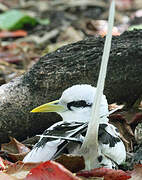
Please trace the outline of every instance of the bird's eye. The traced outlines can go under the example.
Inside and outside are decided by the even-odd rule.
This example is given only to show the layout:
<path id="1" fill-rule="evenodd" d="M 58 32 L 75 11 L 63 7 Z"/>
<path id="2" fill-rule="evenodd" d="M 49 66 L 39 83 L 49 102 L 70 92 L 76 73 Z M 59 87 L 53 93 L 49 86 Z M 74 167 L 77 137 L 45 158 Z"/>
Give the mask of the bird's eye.
<path id="1" fill-rule="evenodd" d="M 82 100 L 78 101 L 73 101 L 67 104 L 67 106 L 69 110 L 72 110 L 71 107 L 83 107 L 81 108 L 88 107 L 89 107 L 93 104 L 87 104 L 86 101 Z"/>

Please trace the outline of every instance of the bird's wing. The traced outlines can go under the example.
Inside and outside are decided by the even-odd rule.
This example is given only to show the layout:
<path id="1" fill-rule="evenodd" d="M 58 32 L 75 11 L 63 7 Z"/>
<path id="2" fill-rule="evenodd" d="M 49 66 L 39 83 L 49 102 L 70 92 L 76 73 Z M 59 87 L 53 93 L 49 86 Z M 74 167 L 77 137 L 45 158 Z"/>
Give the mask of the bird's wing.
<path id="1" fill-rule="evenodd" d="M 46 130 L 44 131 L 43 135 L 40 135 L 40 137 L 41 137 L 39 141 L 36 145 L 36 147 L 40 147 L 45 145 L 47 142 L 52 141 L 56 139 L 59 139 L 71 141 L 76 141 L 78 140 L 72 137 L 74 137 L 79 134 L 84 130 L 87 129 L 87 125 L 88 125 L 87 123 L 73 122 L 66 122 L 62 121 L 62 122 L 57 123 L 52 126 Z"/>
<path id="2" fill-rule="evenodd" d="M 63 152 L 66 152 L 66 148 L 69 142 L 74 141 L 72 138 L 74 138 L 78 139 L 78 137 L 81 133 L 84 137 L 85 136 L 87 128 L 88 123 L 84 123 L 70 122 L 72 123 L 62 121 L 57 123 L 56 123 L 46 130 L 45 130 L 43 134 L 43 138 L 41 134 L 41 138 L 28 155 L 24 158 L 24 162 L 33 162 L 44 161 L 52 159 L 54 159 Z M 113 136 L 114 130 L 113 128 L 111 134 L 110 130 L 108 131 L 110 124 L 108 123 L 103 123 L 99 125 L 99 146 L 103 154 L 112 159 L 118 164 L 120 164 L 125 157 L 125 148 L 119 136 Z M 45 138 L 44 136 L 48 135 Z M 53 137 L 57 137 L 56 139 Z"/>
<path id="3" fill-rule="evenodd" d="M 124 145 L 122 141 L 119 136 L 119 133 L 117 132 L 117 128 L 116 128 L 112 125 L 108 123 L 103 124 L 102 122 L 99 127 L 99 137 L 98 135 L 99 141 L 99 146 L 103 154 L 107 157 L 113 160 L 116 164 L 120 164 L 125 160 L 126 156 L 125 146 Z"/>
<path id="4" fill-rule="evenodd" d="M 87 129 L 87 123 L 70 122 L 72 123 L 62 121 L 57 123 L 56 123 L 46 130 L 44 131 L 43 135 L 41 135 L 40 139 L 35 145 L 33 148 L 24 159 L 23 161 L 26 162 L 33 162 L 44 161 L 52 159 L 54 159 L 63 152 L 66 152 L 66 147 L 71 140 L 69 140 L 70 138 L 72 139 L 78 135 L 82 132 Z M 47 138 L 46 136 L 47 134 Z"/>
<path id="5" fill-rule="evenodd" d="M 58 139 L 64 139 L 64 141 L 62 141 L 62 142 L 58 147 L 57 151 L 56 152 L 52 158 L 53 159 L 54 159 L 58 156 L 63 152 L 66 152 L 66 149 L 68 153 L 68 150 L 66 148 L 70 141 L 73 141 L 74 143 L 75 139 L 79 142 L 81 140 L 77 138 L 73 138 L 79 135 L 83 132 L 86 131 L 88 123 L 72 122 L 68 123 L 70 122 L 65 122 L 59 127 L 57 129 L 56 127 L 54 133 L 52 130 L 52 135 L 58 137 Z"/>

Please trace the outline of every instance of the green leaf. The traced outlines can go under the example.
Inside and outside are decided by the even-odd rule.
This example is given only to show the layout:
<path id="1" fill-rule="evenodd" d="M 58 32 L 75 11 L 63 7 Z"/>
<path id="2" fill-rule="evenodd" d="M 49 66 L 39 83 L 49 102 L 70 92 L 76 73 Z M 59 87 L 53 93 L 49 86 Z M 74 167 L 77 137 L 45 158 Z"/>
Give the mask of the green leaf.
<path id="1" fill-rule="evenodd" d="M 35 26 L 37 24 L 37 20 L 35 18 L 31 17 L 28 15 L 18 10 L 10 10 L 0 15 L 0 29 L 5 30 L 15 30 L 23 28 L 25 24 L 29 24 L 31 26 Z"/>

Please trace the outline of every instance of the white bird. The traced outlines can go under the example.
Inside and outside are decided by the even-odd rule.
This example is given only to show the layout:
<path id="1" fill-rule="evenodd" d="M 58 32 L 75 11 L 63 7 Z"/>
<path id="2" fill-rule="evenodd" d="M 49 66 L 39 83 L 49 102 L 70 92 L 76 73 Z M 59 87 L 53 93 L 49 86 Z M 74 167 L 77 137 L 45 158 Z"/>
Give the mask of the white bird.
<path id="1" fill-rule="evenodd" d="M 75 85 L 65 90 L 62 94 L 60 99 L 40 106 L 32 110 L 32 112 L 56 112 L 62 117 L 63 121 L 56 123 L 46 130 L 41 136 L 39 141 L 22 161 L 27 162 L 36 162 L 45 161 L 53 159 L 63 151 L 61 150 L 68 150 L 69 153 L 79 153 L 79 147 L 80 147 L 85 135 L 87 124 L 89 122 L 91 114 L 92 106 L 95 97 L 96 89 L 90 85 L 84 84 L 82 85 Z M 98 158 L 98 164 L 93 166 L 95 167 L 93 168 L 102 166 L 110 168 L 116 168 L 116 166 L 124 162 L 126 157 L 126 152 L 125 147 L 123 143 L 120 138 L 120 135 L 117 128 L 111 124 L 108 123 L 108 119 L 107 117 L 109 113 L 108 110 L 108 103 L 104 94 L 101 100 L 100 111 L 100 119 L 98 139 L 99 141 L 99 150 L 101 155 Z"/>

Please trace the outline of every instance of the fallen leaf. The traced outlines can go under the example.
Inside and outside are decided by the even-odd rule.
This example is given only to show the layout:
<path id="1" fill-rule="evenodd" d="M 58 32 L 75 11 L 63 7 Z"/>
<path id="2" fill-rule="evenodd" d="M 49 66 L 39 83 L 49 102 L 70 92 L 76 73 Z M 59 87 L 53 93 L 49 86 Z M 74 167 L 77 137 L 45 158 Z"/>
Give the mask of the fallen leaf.
<path id="1" fill-rule="evenodd" d="M 12 177 L 14 177 L 20 179 L 24 179 L 31 169 L 34 168 L 40 164 L 42 162 L 36 163 L 25 163 L 21 161 L 19 161 L 15 163 L 14 164 L 9 166 L 5 171 L 5 173 L 11 176 Z"/>
<path id="2" fill-rule="evenodd" d="M 10 157 L 14 162 L 15 160 L 15 162 L 19 160 L 23 160 L 23 159 L 25 156 L 30 150 L 30 149 L 26 147 L 26 146 L 19 142 L 14 138 L 10 138 L 11 141 L 8 143 L 3 144 L 1 145 L 1 149 L 2 151 L 6 151 L 9 158 Z"/>
<path id="3" fill-rule="evenodd" d="M 131 179 L 129 180 L 142 180 L 142 164 L 139 164 L 135 165 L 135 166 L 133 171 L 130 171 L 131 177 Z"/>
<path id="4" fill-rule="evenodd" d="M 134 140 L 135 140 L 133 131 L 130 124 L 127 121 L 124 115 L 120 113 L 114 113 L 116 114 L 111 114 L 109 117 L 109 122 L 115 126 L 116 127 L 117 127 L 120 133 L 121 138 L 123 141 L 125 145 L 126 149 L 128 152 L 133 150 L 133 144 Z"/>
<path id="5" fill-rule="evenodd" d="M 37 20 L 32 17 L 31 17 L 28 15 L 18 10 L 9 10 L 1 14 L 0 15 L 0 29 L 5 30 L 15 30 L 23 28 L 25 24 L 31 24 L 29 25 L 33 26 L 37 24 Z"/>
<path id="6" fill-rule="evenodd" d="M 42 163 L 38 166 L 32 169 L 31 170 L 29 174 L 28 174 L 24 180 L 82 180 L 78 177 L 77 177 L 74 175 L 60 164 L 53 161 L 47 161 L 43 163 Z"/>
<path id="7" fill-rule="evenodd" d="M 123 103 L 122 105 L 118 105 L 117 103 L 111 103 L 113 104 L 109 104 L 108 107 L 109 111 L 116 109 L 120 109 L 119 110 L 123 108 L 124 107 Z"/>
<path id="8" fill-rule="evenodd" d="M 128 173 L 130 172 L 125 172 L 121 170 L 118 170 L 110 169 L 102 167 L 103 168 L 96 168 L 89 171 L 82 171 L 77 173 L 77 176 L 82 176 L 87 178 L 90 177 L 104 177 L 104 180 L 126 180 L 131 178 L 130 174 Z"/>
<path id="9" fill-rule="evenodd" d="M 142 113 L 140 112 L 136 113 L 135 113 L 131 119 L 131 121 L 129 123 L 131 126 L 134 132 L 136 127 L 139 123 L 142 123 Z"/>
<path id="10" fill-rule="evenodd" d="M 19 180 L 17 178 L 9 176 L 9 175 L 1 172 L 0 175 L 0 180 Z"/>
<path id="11" fill-rule="evenodd" d="M 0 34 L 0 38 L 14 37 L 23 37 L 27 36 L 27 32 L 23 30 L 18 30 L 16 31 L 1 31 Z"/>
<path id="12" fill-rule="evenodd" d="M 74 172 L 74 173 L 79 171 L 85 168 L 85 164 L 83 156 L 80 156 L 68 154 L 64 154 L 60 156 L 56 159 L 54 160 L 57 162 L 61 164 L 66 168 L 72 172 Z"/>

